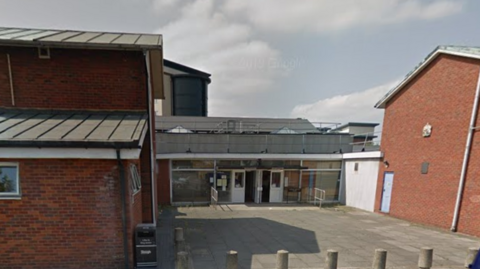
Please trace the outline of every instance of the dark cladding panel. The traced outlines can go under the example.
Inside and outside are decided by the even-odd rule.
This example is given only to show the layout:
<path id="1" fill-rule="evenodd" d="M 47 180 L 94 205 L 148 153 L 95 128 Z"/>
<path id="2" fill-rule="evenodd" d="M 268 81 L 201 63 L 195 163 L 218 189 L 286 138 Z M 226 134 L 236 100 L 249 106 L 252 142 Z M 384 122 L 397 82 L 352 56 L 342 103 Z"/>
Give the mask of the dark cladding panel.
<path id="1" fill-rule="evenodd" d="M 178 116 L 207 116 L 207 81 L 203 78 L 195 76 L 185 76 L 176 76 L 172 78 L 173 82 L 173 115 Z"/>

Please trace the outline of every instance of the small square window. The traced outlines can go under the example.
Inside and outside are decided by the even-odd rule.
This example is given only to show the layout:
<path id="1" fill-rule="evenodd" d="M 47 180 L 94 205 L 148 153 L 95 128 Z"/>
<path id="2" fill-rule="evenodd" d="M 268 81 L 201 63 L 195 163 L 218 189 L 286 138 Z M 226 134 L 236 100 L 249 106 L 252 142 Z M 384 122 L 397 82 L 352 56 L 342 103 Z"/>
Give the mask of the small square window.
<path id="1" fill-rule="evenodd" d="M 48 47 L 38 47 L 38 54 L 40 59 L 50 59 L 50 51 Z"/>
<path id="2" fill-rule="evenodd" d="M 11 198 L 20 197 L 20 189 L 18 169 L 18 165 L 16 164 L 4 163 L 0 163 L 0 198 Z"/>
<path id="3" fill-rule="evenodd" d="M 141 188 L 141 178 L 139 174 L 138 170 L 135 164 L 131 164 L 130 166 L 131 184 L 132 191 L 133 193 L 137 193 Z"/>

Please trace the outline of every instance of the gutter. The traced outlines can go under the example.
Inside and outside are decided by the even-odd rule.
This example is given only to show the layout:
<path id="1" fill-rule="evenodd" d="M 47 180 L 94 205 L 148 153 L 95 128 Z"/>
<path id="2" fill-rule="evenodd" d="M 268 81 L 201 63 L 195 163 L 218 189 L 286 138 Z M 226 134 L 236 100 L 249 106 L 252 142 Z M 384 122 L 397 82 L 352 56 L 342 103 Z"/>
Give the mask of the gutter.
<path id="1" fill-rule="evenodd" d="M 468 165 L 473 137 L 473 134 L 475 130 L 475 125 L 479 102 L 480 94 L 480 71 L 479 74 L 479 78 L 478 78 L 476 91 L 469 127 L 464 156 L 461 173 L 458 189 L 456 201 L 452 223 L 451 230 L 452 232 L 456 232 L 458 227 L 459 213 L 462 200 L 463 193 L 467 171 L 467 167 Z"/>
<path id="2" fill-rule="evenodd" d="M 125 265 L 125 269 L 129 269 L 129 265 L 128 244 L 127 228 L 126 211 L 126 199 L 125 201 L 126 193 L 125 171 L 123 164 L 121 160 L 120 151 L 119 149 L 116 149 L 118 165 L 119 165 L 119 170 L 121 187 L 120 188 L 122 208 L 122 219 L 123 237 L 124 257 Z"/>

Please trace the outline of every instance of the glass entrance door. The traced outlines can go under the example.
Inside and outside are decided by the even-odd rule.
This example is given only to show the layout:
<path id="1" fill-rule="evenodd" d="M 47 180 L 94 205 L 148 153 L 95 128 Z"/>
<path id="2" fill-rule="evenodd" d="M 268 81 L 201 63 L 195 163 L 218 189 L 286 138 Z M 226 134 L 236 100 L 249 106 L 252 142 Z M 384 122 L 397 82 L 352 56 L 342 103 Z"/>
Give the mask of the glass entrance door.
<path id="1" fill-rule="evenodd" d="M 232 185 L 231 183 L 232 189 L 232 202 L 235 203 L 244 203 L 245 201 L 245 171 L 232 171 Z"/>
<path id="2" fill-rule="evenodd" d="M 283 201 L 283 186 L 284 176 L 283 171 L 271 171 L 270 182 L 270 202 L 274 203 L 278 203 Z"/>

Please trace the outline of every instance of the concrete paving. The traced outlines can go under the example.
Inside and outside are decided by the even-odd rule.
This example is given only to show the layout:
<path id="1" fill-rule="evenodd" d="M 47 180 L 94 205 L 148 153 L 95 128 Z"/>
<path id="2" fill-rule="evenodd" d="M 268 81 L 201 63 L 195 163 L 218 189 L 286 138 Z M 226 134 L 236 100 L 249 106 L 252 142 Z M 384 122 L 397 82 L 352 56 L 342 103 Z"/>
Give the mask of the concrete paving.
<path id="1" fill-rule="evenodd" d="M 417 268 L 419 248 L 426 246 L 434 248 L 433 267 L 438 268 L 462 268 L 469 247 L 480 247 L 480 239 L 420 226 L 386 216 L 345 207 L 321 209 L 309 206 L 235 205 L 222 205 L 215 209 L 207 207 L 167 208 L 159 221 L 167 223 L 169 227 L 183 227 L 186 241 L 189 248 L 195 269 L 212 268 L 224 269 L 226 261 L 226 250 L 238 250 L 239 268 L 251 269 L 275 268 L 276 252 L 283 249 L 289 251 L 289 268 L 323 268 L 327 249 L 339 250 L 339 268 L 371 268 L 375 248 L 387 249 L 387 268 Z"/>

